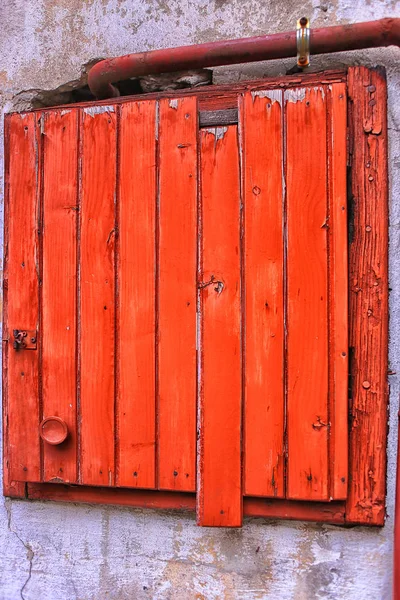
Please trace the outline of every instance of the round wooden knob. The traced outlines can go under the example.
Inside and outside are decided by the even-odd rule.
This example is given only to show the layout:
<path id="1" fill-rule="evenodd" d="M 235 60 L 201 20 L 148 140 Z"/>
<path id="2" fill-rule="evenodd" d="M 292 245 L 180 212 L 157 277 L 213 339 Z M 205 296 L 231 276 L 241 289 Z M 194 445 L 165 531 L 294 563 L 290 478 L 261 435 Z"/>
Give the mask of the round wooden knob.
<path id="1" fill-rule="evenodd" d="M 51 416 L 44 419 L 43 420 L 40 425 L 40 435 L 43 440 L 47 443 L 53 445 L 58 445 L 65 441 L 68 434 L 68 429 L 66 423 L 59 417 L 55 416 Z"/>

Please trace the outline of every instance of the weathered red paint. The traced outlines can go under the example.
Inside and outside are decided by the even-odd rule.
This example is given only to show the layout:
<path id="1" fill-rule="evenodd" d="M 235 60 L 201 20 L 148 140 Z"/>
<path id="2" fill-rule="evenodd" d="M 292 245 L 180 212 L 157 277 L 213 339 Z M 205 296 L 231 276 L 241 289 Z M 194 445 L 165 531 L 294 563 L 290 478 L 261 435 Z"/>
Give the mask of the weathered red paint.
<path id="1" fill-rule="evenodd" d="M 321 246 L 325 257 L 330 258 L 328 273 L 336 273 L 331 280 L 324 275 L 320 302 L 325 304 L 328 278 L 331 281 L 329 309 L 335 344 L 328 345 L 331 357 L 338 348 L 343 367 L 338 377 L 341 386 L 347 383 L 347 361 L 341 346 L 347 347 L 345 294 L 347 261 L 336 263 L 335 253 L 346 247 L 345 213 L 345 90 L 348 87 L 350 100 L 349 121 L 354 142 L 349 151 L 354 175 L 351 176 L 356 210 L 354 219 L 353 241 L 349 246 L 350 292 L 350 338 L 353 349 L 350 369 L 353 383 L 349 478 L 342 474 L 347 465 L 347 429 L 339 424 L 347 419 L 347 393 L 337 403 L 336 366 L 330 379 L 324 375 L 323 389 L 330 392 L 330 431 L 326 440 L 326 392 L 308 403 L 313 406 L 313 414 L 303 413 L 301 422 L 308 424 L 308 430 L 314 441 L 318 435 L 322 442 L 316 450 L 325 452 L 323 469 L 317 463 L 312 473 L 320 478 L 315 484 L 323 486 L 323 494 L 298 493 L 298 485 L 290 501 L 285 493 L 282 470 L 287 464 L 283 455 L 281 469 L 281 502 L 264 497 L 274 494 L 278 472 L 265 460 L 270 449 L 279 448 L 266 439 L 274 422 L 283 442 L 282 420 L 279 410 L 274 418 L 272 407 L 265 401 L 265 389 L 257 397 L 253 423 L 263 429 L 256 446 L 264 445 L 261 466 L 268 486 L 244 490 L 243 514 L 375 525 L 384 524 L 385 442 L 387 349 L 387 174 L 386 174 L 386 85 L 380 70 L 350 69 L 347 87 L 341 71 L 174 93 L 174 99 L 159 100 L 167 94 L 149 95 L 146 99 L 153 115 L 147 135 L 148 156 L 143 164 L 134 155 L 131 169 L 130 156 L 133 155 L 120 117 L 134 109 L 132 97 L 112 104 L 98 102 L 91 109 L 89 104 L 71 109 L 80 117 L 76 120 L 73 114 L 57 107 L 33 116 L 31 114 L 6 117 L 6 248 L 5 309 L 5 342 L 4 378 L 5 492 L 7 495 L 24 496 L 26 488 L 29 497 L 119 503 L 121 498 L 132 506 L 180 507 L 185 498 L 180 492 L 195 492 L 189 476 L 195 471 L 195 385 L 191 384 L 187 402 L 180 402 L 176 392 L 182 392 L 182 377 L 195 382 L 191 368 L 171 368 L 171 360 L 182 364 L 188 358 L 194 366 L 196 335 L 194 334 L 196 309 L 194 308 L 197 285 L 211 282 L 214 276 L 215 290 L 206 290 L 203 295 L 213 292 L 199 304 L 199 310 L 207 308 L 204 317 L 204 335 L 199 337 L 198 343 L 204 342 L 204 351 L 216 354 L 219 360 L 231 353 L 229 364 L 236 370 L 235 377 L 228 378 L 216 362 L 204 361 L 209 386 L 204 389 L 208 415 L 212 415 L 213 425 L 208 431 L 199 431 L 211 453 L 204 463 L 204 476 L 209 482 L 203 489 L 208 508 L 214 511 L 216 496 L 219 503 L 216 480 L 218 487 L 227 475 L 216 478 L 215 455 L 230 465 L 229 475 L 236 473 L 235 480 L 240 485 L 236 467 L 240 423 L 240 381 L 235 378 L 241 367 L 244 375 L 253 360 L 253 378 L 265 369 L 254 368 L 269 359 L 260 353 L 260 343 L 255 343 L 252 353 L 249 339 L 257 325 L 251 326 L 251 309 L 255 315 L 271 311 L 273 290 L 264 297 L 265 282 L 272 278 L 256 269 L 257 264 L 279 260 L 282 235 L 278 237 L 279 248 L 254 245 L 271 233 L 251 234 L 261 218 L 259 209 L 268 214 L 269 203 L 275 202 L 271 190 L 262 178 L 269 155 L 253 150 L 261 146 L 249 123 L 259 123 L 259 106 L 262 106 L 267 129 L 264 138 L 271 141 L 272 126 L 278 128 L 278 133 L 286 121 L 286 185 L 288 197 L 282 208 L 287 216 L 288 244 L 301 241 L 302 255 L 291 252 L 292 267 L 288 277 L 292 277 L 291 290 L 293 292 L 293 260 L 299 262 L 299 273 L 309 261 L 303 252 L 311 236 L 303 234 L 302 242 L 292 223 L 300 207 L 294 204 L 294 184 L 299 178 L 288 171 L 296 166 L 297 129 L 293 125 L 295 117 L 300 125 L 307 120 L 301 118 L 306 110 L 313 110 L 324 129 L 329 120 L 326 142 L 311 146 L 328 159 L 328 180 L 335 184 L 332 190 L 325 190 L 323 211 L 318 212 L 316 234 L 329 238 L 328 251 Z M 36 285 L 29 289 L 35 300 L 39 296 L 40 313 L 37 341 L 42 354 L 34 350 L 15 350 L 12 347 L 14 328 L 35 331 L 26 314 L 34 305 L 21 296 L 24 286 L 17 285 L 15 274 L 22 268 L 27 271 L 29 258 L 19 259 L 20 243 L 26 251 L 27 230 L 34 241 L 37 221 L 26 211 L 26 197 L 31 198 L 32 213 L 39 213 L 45 221 L 44 243 L 39 241 L 37 254 L 41 272 L 47 273 L 47 293 L 52 292 L 53 272 L 57 274 L 57 290 L 61 293 L 62 281 L 69 282 L 66 288 L 83 310 L 77 312 L 77 346 L 83 348 L 76 370 L 79 376 L 76 410 L 67 400 L 75 394 L 74 388 L 53 405 L 48 404 L 49 392 L 38 413 L 35 408 L 44 389 L 46 369 L 25 396 L 17 396 L 12 377 L 27 377 L 28 371 L 9 370 L 13 360 L 42 360 L 48 351 L 64 368 L 68 362 L 75 382 L 75 352 L 69 351 L 61 355 L 58 346 L 49 346 L 48 308 L 54 306 Z M 210 191 L 208 204 L 205 200 L 208 188 L 204 179 L 200 182 L 199 206 L 203 203 L 202 215 L 196 213 L 196 164 L 220 185 L 219 178 L 213 176 L 218 167 L 209 159 L 224 143 L 210 144 L 210 156 L 202 151 L 197 154 L 197 112 L 239 106 L 239 127 L 222 128 L 223 141 L 239 129 L 238 146 L 242 151 L 229 153 L 229 165 L 235 164 L 234 176 L 226 166 L 220 170 L 227 180 L 224 190 L 233 183 L 238 186 L 237 166 L 243 178 L 240 189 L 243 204 L 230 205 L 235 196 L 225 196 L 219 187 L 208 185 Z M 59 161 L 45 162 L 49 149 L 49 115 L 60 115 L 54 120 L 67 141 L 74 128 L 66 129 L 66 120 L 80 124 L 76 136 L 69 142 L 73 152 L 62 154 L 64 168 L 76 174 L 70 177 L 63 171 L 63 194 L 62 198 L 54 184 Z M 300 419 L 292 418 L 300 392 L 293 382 L 290 401 L 289 484 L 297 486 L 293 479 L 293 448 L 305 457 L 304 443 L 298 430 Z M 39 440 L 39 422 L 48 415 L 63 419 L 68 426 L 68 438 L 56 446 Z M 139 343 L 139 337 L 149 350 L 149 386 L 145 385 L 146 372 L 134 365 L 131 342 L 127 340 L 129 347 L 123 351 L 121 325 L 126 328 L 126 333 Z M 145 305 L 147 317 L 141 316 L 140 326 L 145 327 L 144 336 L 132 328 L 131 313 L 126 304 L 132 290 L 123 290 L 128 279 Z M 231 317 L 222 306 L 229 294 L 236 298 L 239 292 L 243 300 L 252 290 L 252 280 L 259 279 L 259 293 L 253 308 L 242 302 Z M 51 230 L 61 220 L 65 237 L 58 239 L 60 260 L 67 271 L 60 270 L 54 259 L 52 269 L 49 260 L 54 258 L 45 250 Z M 23 156 L 38 153 L 38 190 L 44 192 L 37 195 L 17 150 L 24 150 Z M 183 299 L 184 311 L 191 311 L 189 336 L 184 327 L 178 341 L 190 340 L 183 345 L 185 351 L 192 345 L 191 354 L 182 352 L 174 334 L 183 311 L 177 309 Z M 130 173 L 139 181 L 135 194 L 142 190 L 141 209 L 136 198 L 133 205 L 137 213 L 127 219 L 127 194 L 131 190 Z M 96 371 L 96 363 L 102 361 L 107 368 L 100 367 L 102 375 L 107 371 L 109 383 L 108 390 L 84 378 Z M 123 390 L 121 394 L 124 371 L 131 381 L 142 386 L 140 393 L 134 392 L 136 408 L 131 405 L 131 392 Z M 189 438 L 192 470 L 183 471 L 187 487 L 179 480 L 182 468 L 174 460 L 183 460 L 183 453 L 189 456 L 189 445 L 181 441 Z M 132 228 L 138 226 L 139 217 L 149 226 L 148 247 L 142 244 Z M 282 186 L 279 167 L 283 150 L 278 144 L 275 145 L 277 193 Z M 237 313 L 241 312 L 241 324 L 248 343 L 237 346 Z M 232 383 L 237 401 L 228 404 L 222 391 Z M 288 337 L 292 336 L 289 366 L 293 370 L 293 319 L 288 320 Z M 109 487 L 158 487 L 167 491 L 118 490 Z M 77 460 L 66 457 L 75 431 Z M 244 444 L 243 458 L 250 467 L 257 450 L 248 455 L 249 445 Z M 208 427 L 204 404 L 199 403 L 199 423 Z M 222 220 L 227 228 L 229 214 L 237 214 L 229 230 L 216 230 Z M 315 107 L 322 103 L 322 88 L 327 102 L 327 110 L 315 112 Z M 196 240 L 203 240 L 196 272 Z M 66 247 L 76 246 L 77 251 L 62 261 Z M 154 361 L 155 329 L 158 331 L 158 361 Z M 136 246 L 128 249 L 136 255 L 126 253 L 128 239 L 134 237 Z M 145 298 L 156 296 L 158 314 Z M 146 481 L 138 467 L 143 467 L 143 457 L 147 456 Z M 309 167 L 302 156 L 304 172 L 316 172 L 313 164 Z M 181 277 L 182 257 L 191 265 Z M 326 317 L 320 319 L 321 335 L 326 335 Z M 338 477 L 341 485 L 335 494 L 329 493 Z M 243 100 L 247 99 L 247 119 L 242 119 Z M 20 196 L 21 180 L 31 195 Z M 138 274 L 138 265 L 144 269 L 136 283 L 130 273 Z M 23 459 L 30 469 L 21 473 L 18 467 Z M 243 411 L 244 430 L 249 423 L 249 412 Z M 379 281 L 368 278 L 372 268 L 378 273 Z M 100 194 L 93 195 L 93 185 L 100 189 L 98 181 L 103 181 Z M 318 283 L 315 269 L 309 278 L 314 286 Z M 178 382 L 170 393 L 171 372 Z M 75 265 L 81 263 L 77 284 L 75 284 Z M 273 335 L 270 317 L 263 327 Z M 309 100 L 310 92 L 317 85 L 320 92 Z M 130 458 L 141 453 L 141 459 L 134 466 Z M 325 173 L 325 162 L 320 160 L 318 172 Z M 137 152 L 143 150 L 143 144 L 135 138 Z M 67 315 L 58 311 L 57 317 L 61 324 Z M 61 367 L 55 363 L 51 370 L 60 375 Z M 21 401 L 32 409 L 20 412 Z M 21 301 L 21 314 L 15 312 L 17 301 Z M 224 284 L 223 292 L 218 295 L 218 281 Z M 318 383 L 313 375 L 311 382 L 314 392 Z M 159 399 L 156 403 L 154 386 L 158 385 Z M 277 291 L 282 287 L 282 276 L 277 279 Z M 331 313 L 331 305 L 345 313 Z M 286 98 L 287 102 L 284 115 L 280 108 Z M 34 124 L 37 144 L 32 146 Z M 109 311 L 116 311 L 116 318 L 110 320 Z M 177 197 L 177 184 L 185 185 Z M 240 285 L 238 279 L 238 257 L 240 256 Z M 296 345 L 302 350 L 304 335 Z M 182 457 L 175 451 L 181 442 Z M 57 142 L 53 151 L 65 148 Z M 191 197 L 190 212 L 184 208 Z M 140 485 L 131 484 L 140 475 Z M 140 131 L 136 122 L 134 129 L 137 137 Z M 303 187 L 310 175 L 303 175 Z M 326 363 L 326 351 L 319 353 Z M 121 459 L 128 452 L 125 467 Z M 362 477 L 368 467 L 368 481 Z M 15 482 L 29 481 L 29 487 Z M 68 231 L 70 242 L 67 246 L 65 235 Z M 79 466 L 81 478 L 74 476 Z M 105 155 L 110 164 L 104 169 Z M 107 474 L 102 466 L 108 460 Z M 116 344 L 111 343 L 112 335 L 116 335 Z M 341 303 L 334 300 L 340 292 Z M 371 335 L 373 343 L 364 343 Z M 289 87 L 299 88 L 288 94 Z M 178 267 L 171 268 L 171 258 Z M 155 130 L 158 115 L 160 127 Z M 298 433 L 293 445 L 293 432 Z M 78 162 L 77 147 L 82 158 Z M 374 310 L 365 310 L 365 303 Z M 216 196 L 220 203 L 210 201 Z M 238 239 L 238 224 L 240 223 L 240 239 Z M 274 219 L 280 223 L 280 213 Z M 93 305 L 99 313 L 87 307 Z M 218 236 L 218 244 L 211 243 Z M 221 206 L 226 206 L 222 217 Z M 266 219 L 271 229 L 271 218 Z M 106 290 L 113 287 L 115 294 Z M 349 491 L 347 503 L 343 501 Z"/>
<path id="2" fill-rule="evenodd" d="M 351 383 L 349 442 L 350 472 L 347 501 L 346 516 L 353 522 L 384 525 L 385 515 L 387 414 L 388 390 L 387 376 L 388 368 L 388 186 L 387 159 L 387 102 L 385 72 L 380 68 L 355 67 L 349 71 L 348 84 L 349 104 L 351 183 L 353 226 L 353 233 L 349 248 L 349 335 Z"/>
<path id="3" fill-rule="evenodd" d="M 119 91 L 111 84 L 122 80 L 145 75 L 189 69 L 268 60 L 296 56 L 296 30 L 283 33 L 231 40 L 226 40 L 189 46 L 135 53 L 104 60 L 93 66 L 89 73 L 88 84 L 93 94 L 100 99 L 119 96 Z M 380 20 L 311 30 L 310 41 L 311 54 L 325 54 L 335 52 L 387 46 L 400 44 L 400 19 L 386 18 Z"/>

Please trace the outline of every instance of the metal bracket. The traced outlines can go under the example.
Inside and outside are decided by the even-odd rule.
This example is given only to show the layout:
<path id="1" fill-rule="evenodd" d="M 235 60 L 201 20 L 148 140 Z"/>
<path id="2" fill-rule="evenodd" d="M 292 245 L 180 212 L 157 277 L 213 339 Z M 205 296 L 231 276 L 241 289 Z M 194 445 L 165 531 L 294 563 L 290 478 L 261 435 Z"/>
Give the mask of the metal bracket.
<path id="1" fill-rule="evenodd" d="M 13 348 L 18 351 L 21 350 L 37 350 L 37 330 L 24 330 L 14 329 L 13 332 L 14 341 L 13 344 Z"/>
<path id="2" fill-rule="evenodd" d="M 296 38 L 297 48 L 297 65 L 302 68 L 307 68 L 310 64 L 310 20 L 306 17 L 301 17 L 297 22 Z"/>

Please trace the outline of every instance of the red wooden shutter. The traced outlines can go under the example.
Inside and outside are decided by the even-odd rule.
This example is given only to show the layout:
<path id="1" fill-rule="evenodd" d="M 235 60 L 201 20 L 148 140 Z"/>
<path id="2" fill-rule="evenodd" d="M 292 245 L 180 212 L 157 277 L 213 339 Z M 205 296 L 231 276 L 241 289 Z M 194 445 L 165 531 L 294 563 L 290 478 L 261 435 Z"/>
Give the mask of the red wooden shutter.
<path id="1" fill-rule="evenodd" d="M 239 117 L 223 125 L 200 127 L 198 99 L 194 96 L 132 100 L 110 105 L 48 109 L 41 113 L 15 114 L 6 119 L 7 160 L 6 253 L 5 268 L 6 406 L 5 461 L 10 481 L 154 490 L 197 495 L 198 523 L 211 526 L 241 526 L 244 498 L 319 503 L 346 500 L 348 485 L 348 298 L 346 175 L 347 92 L 345 82 L 338 81 L 286 88 L 242 90 L 232 95 Z"/>

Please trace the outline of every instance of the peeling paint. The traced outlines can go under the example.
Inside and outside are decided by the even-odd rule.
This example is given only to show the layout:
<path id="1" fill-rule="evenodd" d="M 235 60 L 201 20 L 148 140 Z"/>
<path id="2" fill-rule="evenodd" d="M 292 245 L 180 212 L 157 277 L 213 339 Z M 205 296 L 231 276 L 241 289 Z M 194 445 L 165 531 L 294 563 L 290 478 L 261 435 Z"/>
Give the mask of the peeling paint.
<path id="1" fill-rule="evenodd" d="M 169 107 L 170 107 L 176 110 L 178 109 L 178 105 L 179 103 L 178 99 L 171 99 L 169 102 Z"/>
<path id="2" fill-rule="evenodd" d="M 84 113 L 87 114 L 93 118 L 97 115 L 99 114 L 108 113 L 114 113 L 115 111 L 115 107 L 111 105 L 101 105 L 97 106 L 93 106 L 87 107 L 83 109 Z"/>
<path id="3" fill-rule="evenodd" d="M 313 88 L 315 93 L 321 93 L 322 98 L 324 101 L 325 97 L 325 90 L 324 86 L 317 86 Z"/>
<path id="4" fill-rule="evenodd" d="M 300 87 L 298 88 L 294 88 L 285 90 L 284 94 L 285 102 L 290 102 L 294 103 L 301 102 L 306 98 L 306 93 L 307 89 L 304 87 Z"/>
<path id="5" fill-rule="evenodd" d="M 160 111 L 159 102 L 158 100 L 155 104 L 155 138 L 157 142 L 159 138 L 159 129 L 160 115 Z"/>
<path id="6" fill-rule="evenodd" d="M 253 91 L 251 92 L 253 103 L 254 103 L 256 97 L 262 98 L 266 98 L 270 100 L 271 104 L 278 103 L 282 106 L 282 94 L 283 96 L 282 90 L 261 90 L 259 91 Z"/>
<path id="7" fill-rule="evenodd" d="M 224 138 L 226 131 L 227 133 L 228 127 L 226 126 L 221 126 L 223 127 L 204 128 L 203 131 L 205 131 L 210 134 L 215 136 L 215 140 L 216 142 Z"/>

